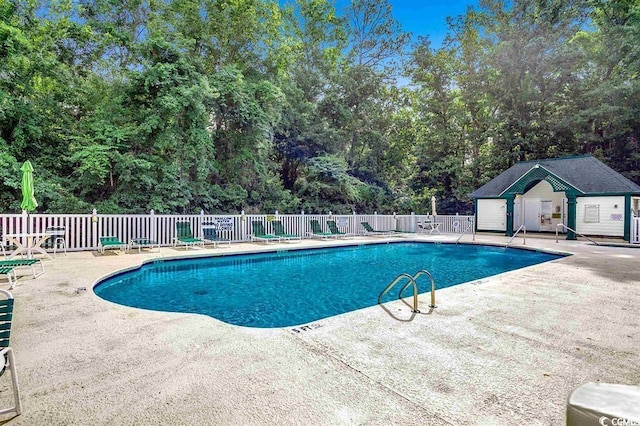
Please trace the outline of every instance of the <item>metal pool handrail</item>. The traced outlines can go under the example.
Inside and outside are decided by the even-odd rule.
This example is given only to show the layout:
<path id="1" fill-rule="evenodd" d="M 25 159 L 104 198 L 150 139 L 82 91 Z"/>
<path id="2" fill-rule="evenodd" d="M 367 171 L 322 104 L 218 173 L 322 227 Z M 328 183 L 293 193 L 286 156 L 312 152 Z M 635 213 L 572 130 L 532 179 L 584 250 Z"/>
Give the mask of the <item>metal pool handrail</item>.
<path id="1" fill-rule="evenodd" d="M 556 225 L 556 243 L 558 243 L 558 229 L 559 227 L 563 227 L 568 230 L 569 230 L 582 237 L 588 240 L 596 245 L 600 245 L 597 242 L 584 235 L 579 233 L 575 230 L 561 223 L 560 223 Z"/>
<path id="2" fill-rule="evenodd" d="M 420 313 L 418 306 L 418 290 L 416 281 L 421 275 L 425 275 L 429 276 L 431 283 L 431 301 L 430 308 L 437 308 L 435 301 L 435 282 L 431 274 L 425 270 L 420 270 L 413 276 L 407 273 L 403 273 L 397 276 L 380 294 L 378 298 L 378 304 L 382 303 L 381 299 L 386 294 L 402 279 L 406 279 L 409 281 L 400 291 L 398 297 L 402 299 L 402 294 L 411 284 L 413 287 L 413 313 Z"/>
<path id="3" fill-rule="evenodd" d="M 526 228 L 524 224 L 522 224 L 514 234 L 509 241 L 505 246 L 506 247 L 510 246 L 509 245 L 521 230 L 523 230 L 523 245 L 526 245 Z"/>
<path id="4" fill-rule="evenodd" d="M 456 244 L 458 244 L 461 239 L 466 235 L 466 233 L 474 224 L 473 220 L 469 219 L 468 221 L 469 223 L 468 225 L 462 233 L 456 240 Z M 474 242 L 475 240 L 475 232 L 472 233 L 473 239 Z"/>

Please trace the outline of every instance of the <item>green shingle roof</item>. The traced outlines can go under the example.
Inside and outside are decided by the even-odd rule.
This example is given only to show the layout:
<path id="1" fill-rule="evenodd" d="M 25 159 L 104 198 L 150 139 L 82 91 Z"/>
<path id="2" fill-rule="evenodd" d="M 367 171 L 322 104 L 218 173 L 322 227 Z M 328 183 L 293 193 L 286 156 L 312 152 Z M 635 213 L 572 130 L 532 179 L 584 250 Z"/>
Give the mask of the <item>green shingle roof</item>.
<path id="1" fill-rule="evenodd" d="M 470 198 L 484 198 L 499 197 L 519 179 L 537 165 L 545 169 L 552 174 L 547 180 L 556 177 L 570 185 L 583 194 L 640 194 L 640 186 L 625 177 L 590 155 L 571 157 L 519 162 L 472 193 Z"/>

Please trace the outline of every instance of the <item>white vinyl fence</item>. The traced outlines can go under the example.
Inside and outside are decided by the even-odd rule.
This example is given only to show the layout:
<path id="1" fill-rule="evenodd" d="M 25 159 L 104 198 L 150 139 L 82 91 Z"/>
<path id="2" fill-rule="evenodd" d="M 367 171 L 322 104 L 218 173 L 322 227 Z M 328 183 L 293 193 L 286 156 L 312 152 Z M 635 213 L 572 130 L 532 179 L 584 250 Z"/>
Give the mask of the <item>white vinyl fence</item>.
<path id="1" fill-rule="evenodd" d="M 311 231 L 310 220 L 315 219 L 327 230 L 326 220 L 335 220 L 340 230 L 344 232 L 359 234 L 364 232 L 361 222 L 368 222 L 375 230 L 393 230 L 411 232 L 419 231 L 417 223 L 428 220 L 429 216 L 417 215 L 389 215 L 367 214 L 337 215 L 325 214 L 248 214 L 210 215 L 202 213 L 198 215 L 161 215 L 152 213 L 141 215 L 99 214 L 95 211 L 91 214 L 0 214 L 0 235 L 23 233 L 40 233 L 52 226 L 64 226 L 67 249 L 71 251 L 93 250 L 97 249 L 100 236 L 117 236 L 121 241 L 128 242 L 135 238 L 146 238 L 155 240 L 162 246 L 172 245 L 176 232 L 176 222 L 189 222 L 193 233 L 197 237 L 202 236 L 202 224 L 215 223 L 219 231 L 219 236 L 235 242 L 250 241 L 252 232 L 252 221 L 262 221 L 267 232 L 272 232 L 270 222 L 275 219 L 282 222 L 286 232 L 307 238 Z M 434 217 L 441 233 L 470 234 L 474 231 L 473 216 L 439 216 Z"/>

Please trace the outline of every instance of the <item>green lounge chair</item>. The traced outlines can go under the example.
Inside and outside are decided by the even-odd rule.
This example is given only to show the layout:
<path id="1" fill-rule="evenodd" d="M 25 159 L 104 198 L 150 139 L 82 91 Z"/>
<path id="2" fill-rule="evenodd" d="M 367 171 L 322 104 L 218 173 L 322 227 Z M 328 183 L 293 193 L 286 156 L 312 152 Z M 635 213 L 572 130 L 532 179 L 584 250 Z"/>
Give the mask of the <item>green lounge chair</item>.
<path id="1" fill-rule="evenodd" d="M 10 286 L 9 288 L 12 290 L 17 282 L 17 278 L 16 273 L 13 267 L 11 266 L 0 266 L 0 274 L 2 275 L 6 275 Z"/>
<path id="2" fill-rule="evenodd" d="M 213 243 L 215 249 L 216 245 L 221 242 L 225 242 L 230 245 L 230 240 L 220 237 L 218 234 L 217 226 L 213 223 L 204 222 L 206 223 L 202 223 L 203 237 L 205 243 L 209 242 Z"/>
<path id="3" fill-rule="evenodd" d="M 327 232 L 323 231 L 321 226 L 318 220 L 313 219 L 309 221 L 312 229 L 312 231 L 309 235 L 312 237 L 323 238 L 325 239 L 329 237 L 338 237 L 337 235 L 330 232 Z"/>
<path id="4" fill-rule="evenodd" d="M 272 234 L 267 234 L 264 227 L 262 221 L 252 221 L 253 236 L 252 234 L 250 238 L 258 240 L 265 241 L 268 245 L 269 241 L 274 241 L 278 242 L 282 239 L 280 237 Z"/>
<path id="5" fill-rule="evenodd" d="M 11 293 L 0 288 L 0 294 L 6 298 L 0 300 L 0 361 L 2 364 L 0 372 L 1 377 L 8 369 L 11 373 L 12 384 L 14 400 L 14 406 L 10 408 L 0 409 L 0 414 L 4 414 L 14 412 L 19 416 L 22 411 L 19 389 L 16 370 L 15 361 L 12 348 L 9 346 L 13 312 L 14 303 L 14 299 Z"/>
<path id="6" fill-rule="evenodd" d="M 327 225 L 329 229 L 330 233 L 338 237 L 344 237 L 351 236 L 351 234 L 350 233 L 346 233 L 339 230 L 335 221 L 333 220 L 327 220 Z"/>
<path id="7" fill-rule="evenodd" d="M 125 243 L 118 239 L 118 237 L 112 236 L 105 236 L 103 237 L 99 237 L 99 243 L 98 250 L 103 256 L 106 249 L 124 249 L 125 253 L 128 252 L 128 244 Z"/>
<path id="8" fill-rule="evenodd" d="M 365 235 L 384 236 L 388 236 L 393 234 L 397 231 L 389 230 L 390 231 L 375 230 L 369 223 L 365 221 L 366 222 L 361 222 L 361 224 L 365 230 Z"/>
<path id="9" fill-rule="evenodd" d="M 281 221 L 275 220 L 271 222 L 271 223 L 274 234 L 275 235 L 285 240 L 297 239 L 301 240 L 301 237 L 299 235 L 291 234 L 285 232 L 284 226 Z"/>
<path id="10" fill-rule="evenodd" d="M 194 235 L 192 231 L 190 222 L 184 221 L 180 222 L 176 222 L 176 236 L 174 239 L 174 247 L 178 244 L 184 244 L 186 250 L 191 246 L 200 245 L 204 248 L 204 240 L 199 238 L 194 237 Z"/>
<path id="11" fill-rule="evenodd" d="M 0 274 L 4 274 L 8 277 L 11 290 L 17 282 L 17 277 L 15 269 L 19 267 L 30 267 L 34 279 L 43 274 L 44 274 L 44 265 L 40 259 L 15 259 L 13 260 L 0 260 Z M 39 263 L 41 270 L 39 273 L 36 273 L 34 265 Z M 13 281 L 11 278 L 13 275 Z"/>

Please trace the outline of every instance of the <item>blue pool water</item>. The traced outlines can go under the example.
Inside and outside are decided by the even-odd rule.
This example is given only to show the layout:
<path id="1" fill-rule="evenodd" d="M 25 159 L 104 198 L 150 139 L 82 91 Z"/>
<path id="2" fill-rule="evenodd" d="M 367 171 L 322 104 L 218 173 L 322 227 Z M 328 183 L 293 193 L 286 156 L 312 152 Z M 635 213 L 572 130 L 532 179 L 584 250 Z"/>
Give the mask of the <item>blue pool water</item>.
<path id="1" fill-rule="evenodd" d="M 153 310 L 205 314 L 231 324 L 252 327 L 281 327 L 298 325 L 377 304 L 378 295 L 400 273 L 407 272 L 413 275 L 420 269 L 431 271 L 438 289 L 555 259 L 561 256 L 523 250 L 486 246 L 419 243 L 405 243 L 377 244 L 337 248 L 302 250 L 153 262 L 144 265 L 138 269 L 113 276 L 99 283 L 94 290 L 98 296 L 119 304 Z M 419 292 L 430 291 L 430 281 L 425 276 L 418 280 Z M 385 301 L 397 298 L 401 285 L 387 294 Z M 407 289 L 403 296 L 410 296 L 413 290 Z"/>

